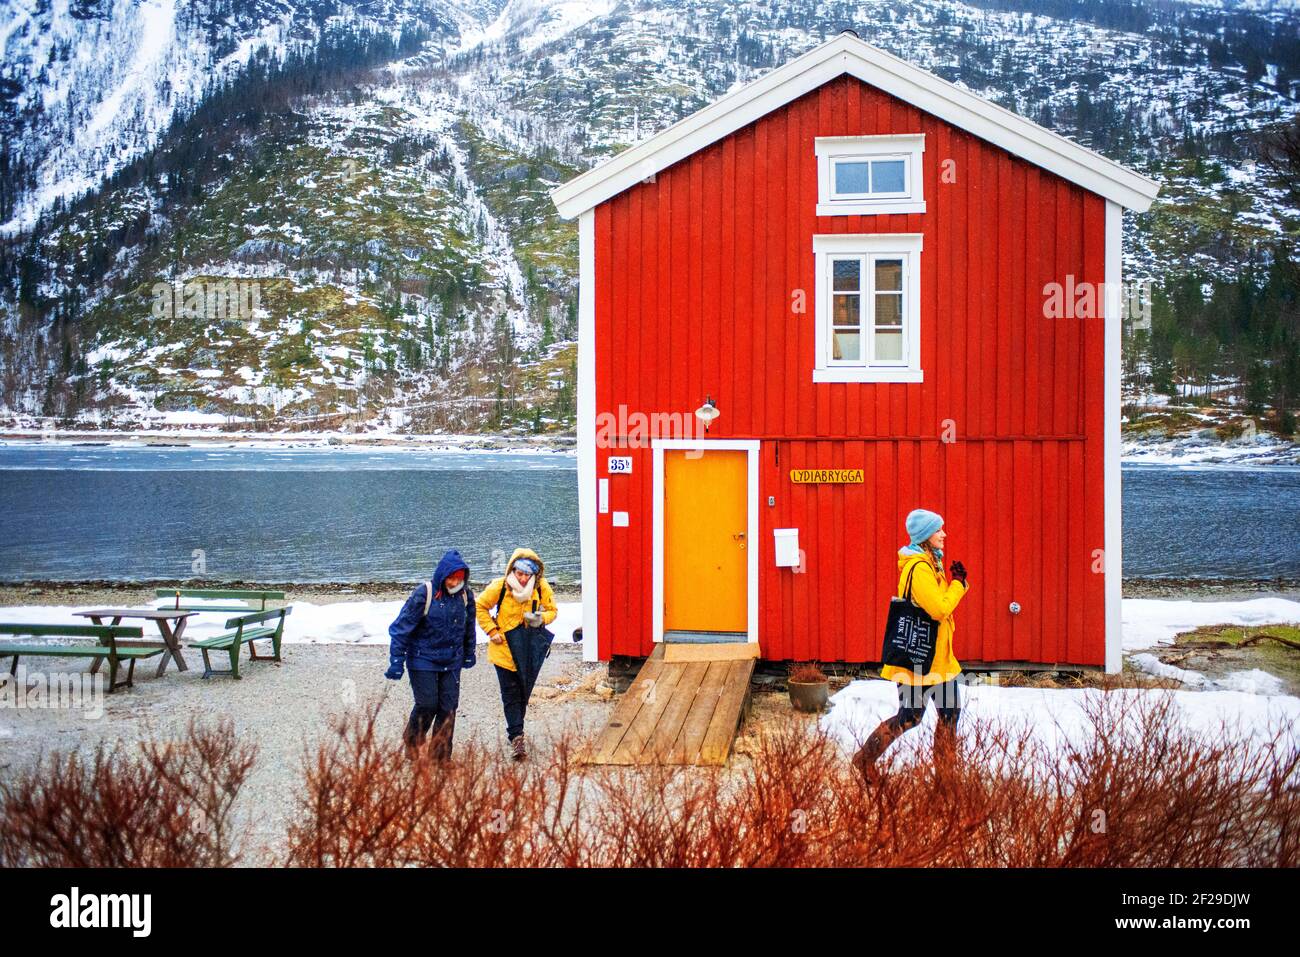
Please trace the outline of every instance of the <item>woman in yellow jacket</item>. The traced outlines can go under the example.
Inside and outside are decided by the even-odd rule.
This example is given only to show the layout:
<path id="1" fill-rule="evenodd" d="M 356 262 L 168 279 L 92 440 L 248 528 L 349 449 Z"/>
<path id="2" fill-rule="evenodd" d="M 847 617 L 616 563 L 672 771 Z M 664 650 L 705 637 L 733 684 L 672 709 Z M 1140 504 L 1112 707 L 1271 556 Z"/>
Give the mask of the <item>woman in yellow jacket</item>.
<path id="1" fill-rule="evenodd" d="M 897 736 L 921 722 L 927 701 L 934 699 L 939 718 L 934 739 L 935 761 L 950 760 L 955 752 L 955 732 L 960 713 L 958 683 L 961 667 L 953 652 L 954 610 L 970 588 L 966 568 L 956 560 L 951 565 L 952 582 L 945 575 L 942 560 L 946 534 L 941 516 L 919 508 L 907 515 L 906 528 L 911 543 L 899 550 L 897 596 L 904 597 L 910 575 L 912 601 L 939 623 L 931 669 L 925 674 L 890 665 L 882 667 L 882 676 L 898 683 L 899 708 L 897 714 L 883 721 L 854 756 L 853 764 L 869 783 L 878 780 L 876 761 Z"/>
<path id="2" fill-rule="evenodd" d="M 511 556 L 505 575 L 484 586 L 476 600 L 476 616 L 479 625 L 489 637 L 488 659 L 495 666 L 507 725 L 507 733 L 515 761 L 526 758 L 526 747 L 523 729 L 528 701 L 553 637 L 545 626 L 556 620 L 557 610 L 552 588 L 544 578 L 544 566 L 539 556 L 531 549 L 517 548 Z"/>

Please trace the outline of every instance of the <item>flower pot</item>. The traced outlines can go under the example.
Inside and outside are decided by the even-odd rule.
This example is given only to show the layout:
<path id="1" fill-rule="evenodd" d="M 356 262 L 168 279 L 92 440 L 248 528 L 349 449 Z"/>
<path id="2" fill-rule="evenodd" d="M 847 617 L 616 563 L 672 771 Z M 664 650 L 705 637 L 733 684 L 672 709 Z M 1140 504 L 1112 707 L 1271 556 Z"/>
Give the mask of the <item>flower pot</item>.
<path id="1" fill-rule="evenodd" d="M 788 686 L 791 702 L 795 710 L 809 712 L 819 712 L 825 709 L 829 698 L 829 687 L 827 681 L 813 682 L 801 682 L 789 681 Z"/>

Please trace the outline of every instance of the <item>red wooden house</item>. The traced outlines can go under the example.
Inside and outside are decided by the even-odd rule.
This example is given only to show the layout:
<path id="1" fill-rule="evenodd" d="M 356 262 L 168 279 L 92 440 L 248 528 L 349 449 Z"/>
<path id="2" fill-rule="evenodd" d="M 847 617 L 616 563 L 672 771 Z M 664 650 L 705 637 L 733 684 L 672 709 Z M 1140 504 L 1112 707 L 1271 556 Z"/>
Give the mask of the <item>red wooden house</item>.
<path id="1" fill-rule="evenodd" d="M 1118 670 L 1120 662 L 1120 250 L 1122 209 L 1147 210 L 1157 183 L 845 33 L 553 190 L 560 213 L 580 220 L 579 471 L 585 650 L 588 660 L 649 655 L 659 640 L 756 641 L 764 660 L 876 661 L 907 511 L 924 506 L 945 516 L 949 556 L 967 564 L 973 587 L 957 612 L 956 653 L 964 665 L 1082 666 Z"/>

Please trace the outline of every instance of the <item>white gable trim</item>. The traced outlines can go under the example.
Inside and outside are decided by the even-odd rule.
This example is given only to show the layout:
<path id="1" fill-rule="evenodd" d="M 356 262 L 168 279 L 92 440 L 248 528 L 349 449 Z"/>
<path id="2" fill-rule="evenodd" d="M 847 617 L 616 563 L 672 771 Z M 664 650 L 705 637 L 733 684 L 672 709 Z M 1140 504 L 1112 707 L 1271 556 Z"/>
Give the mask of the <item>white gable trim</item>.
<path id="1" fill-rule="evenodd" d="M 1122 299 L 1122 210 L 1117 203 L 1107 202 L 1105 219 L 1104 260 L 1106 297 L 1104 303 L 1104 435 L 1103 439 L 1104 523 L 1103 567 L 1105 578 L 1105 671 L 1113 675 L 1122 672 L 1122 478 L 1121 465 Z"/>
<path id="2" fill-rule="evenodd" d="M 1113 202 L 1140 212 L 1147 210 L 1158 192 L 1159 184 L 1018 115 L 904 61 L 845 32 L 702 109 L 551 191 L 551 196 L 563 218 L 571 218 L 615 196 L 639 182 L 805 94 L 846 73 Z"/>

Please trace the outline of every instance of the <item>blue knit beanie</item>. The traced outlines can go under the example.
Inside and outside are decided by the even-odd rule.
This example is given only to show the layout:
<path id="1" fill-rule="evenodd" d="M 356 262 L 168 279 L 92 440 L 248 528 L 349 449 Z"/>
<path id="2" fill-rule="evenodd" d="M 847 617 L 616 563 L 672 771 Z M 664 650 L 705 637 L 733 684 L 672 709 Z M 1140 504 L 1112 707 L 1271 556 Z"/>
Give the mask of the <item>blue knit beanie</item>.
<path id="1" fill-rule="evenodd" d="M 943 525 L 943 520 L 941 516 L 933 512 L 922 509 L 916 509 L 909 513 L 904 524 L 912 545 L 919 546 L 940 530 Z"/>

